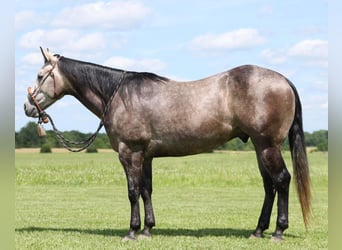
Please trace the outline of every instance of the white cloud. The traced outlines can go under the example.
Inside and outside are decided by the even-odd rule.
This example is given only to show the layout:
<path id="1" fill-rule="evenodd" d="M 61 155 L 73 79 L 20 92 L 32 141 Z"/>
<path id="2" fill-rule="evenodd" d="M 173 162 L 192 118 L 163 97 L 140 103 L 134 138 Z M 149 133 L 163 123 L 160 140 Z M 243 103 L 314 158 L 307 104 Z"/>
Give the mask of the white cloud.
<path id="1" fill-rule="evenodd" d="M 26 55 L 22 57 L 21 62 L 25 63 L 23 64 L 34 65 L 42 65 L 44 61 L 42 54 L 40 52 L 38 53 L 32 53 L 26 54 Z"/>
<path id="2" fill-rule="evenodd" d="M 103 64 L 111 67 L 134 71 L 145 71 L 149 72 L 158 73 L 162 72 L 166 67 L 165 63 L 164 63 L 159 59 L 149 58 L 151 59 L 131 59 L 131 58 L 115 56 L 110 58 L 104 62 L 105 63 Z"/>
<path id="3" fill-rule="evenodd" d="M 309 67 L 322 68 L 328 68 L 328 60 L 323 60 L 324 59 L 320 60 L 309 60 L 309 61 L 304 64 Z"/>
<path id="4" fill-rule="evenodd" d="M 27 23 L 33 23 L 35 22 L 34 13 L 31 11 L 20 11 L 22 12 L 18 12 L 15 16 L 15 28 L 17 29 L 21 29 L 27 25 Z"/>
<path id="5" fill-rule="evenodd" d="M 307 97 L 306 98 L 306 104 L 304 107 L 304 109 L 322 109 L 326 110 L 328 107 L 328 95 L 326 94 L 313 94 L 315 95 L 310 95 Z"/>
<path id="6" fill-rule="evenodd" d="M 78 39 L 74 39 L 76 40 L 72 42 L 74 43 L 70 45 L 69 49 L 76 50 L 76 51 L 92 49 L 104 49 L 106 46 L 106 41 L 104 35 L 101 33 L 96 32 L 96 33 L 85 34 Z"/>
<path id="7" fill-rule="evenodd" d="M 326 102 L 321 104 L 320 107 L 322 109 L 328 110 L 328 103 L 326 100 Z"/>
<path id="8" fill-rule="evenodd" d="M 73 31 L 66 29 L 59 29 L 47 31 L 42 29 L 37 29 L 24 34 L 23 34 L 19 40 L 19 43 L 20 47 L 28 49 L 36 48 L 41 45 L 52 46 L 58 45 L 64 42 L 65 42 L 66 38 L 71 39 L 75 38 L 75 34 Z"/>
<path id="9" fill-rule="evenodd" d="M 324 40 L 304 40 L 295 44 L 288 49 L 278 50 L 267 49 L 263 50 L 260 54 L 261 58 L 272 64 L 276 65 L 284 63 L 291 59 L 299 59 L 303 61 L 305 66 L 312 67 L 328 68 L 328 41 Z"/>
<path id="10" fill-rule="evenodd" d="M 327 68 L 328 66 L 328 41 L 324 40 L 304 40 L 299 42 L 293 46 L 288 50 L 288 55 L 292 57 L 299 58 L 303 60 L 305 60 L 305 65 L 309 67 Z"/>
<path id="11" fill-rule="evenodd" d="M 299 57 L 311 58 L 320 59 L 327 59 L 328 57 L 328 41 L 324 40 L 304 40 L 296 44 L 289 49 L 289 54 L 290 56 Z"/>
<path id="12" fill-rule="evenodd" d="M 68 29 L 58 29 L 46 31 L 47 30 L 38 29 L 33 31 L 26 33 L 19 39 L 19 46 L 23 48 L 30 49 L 38 49 L 39 46 L 48 47 L 54 50 L 62 50 L 66 48 L 74 51 L 93 50 L 104 49 L 106 46 L 106 40 L 103 34 L 98 32 L 92 33 L 81 34 L 80 31 Z"/>
<path id="13" fill-rule="evenodd" d="M 234 30 L 229 32 L 218 34 L 209 34 L 201 35 L 193 39 L 190 43 L 190 48 L 197 50 L 215 50 L 213 51 L 222 50 L 230 50 L 247 49 L 255 47 L 264 43 L 266 39 L 260 34 L 258 30 L 254 29 L 250 29 L 246 28 L 247 29 L 242 29 Z"/>
<path id="14" fill-rule="evenodd" d="M 52 21 L 52 25 L 60 27 L 87 28 L 91 26 L 97 28 L 122 29 L 135 28 L 141 26 L 142 22 L 151 11 L 141 3 L 137 1 L 108 1 L 110 2 L 98 1 L 100 2 L 87 3 L 87 4 L 64 8 Z"/>
<path id="15" fill-rule="evenodd" d="M 313 88 L 319 91 L 324 91 L 324 92 L 328 91 L 328 82 L 325 80 L 316 80 L 312 85 Z M 325 78 L 326 80 L 326 77 Z"/>
<path id="16" fill-rule="evenodd" d="M 37 47 L 37 46 L 42 39 L 44 34 L 44 31 L 40 29 L 39 29 L 27 33 L 21 36 L 21 37 L 19 40 L 19 46 L 23 48 L 28 48 Z"/>

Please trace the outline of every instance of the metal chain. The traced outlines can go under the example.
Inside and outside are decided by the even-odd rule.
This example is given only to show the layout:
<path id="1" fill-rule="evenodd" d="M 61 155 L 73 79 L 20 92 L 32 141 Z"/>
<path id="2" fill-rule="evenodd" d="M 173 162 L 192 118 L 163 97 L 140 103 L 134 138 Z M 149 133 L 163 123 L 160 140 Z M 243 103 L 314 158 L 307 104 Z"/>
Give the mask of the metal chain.
<path id="1" fill-rule="evenodd" d="M 121 85 L 127 71 L 123 71 L 117 85 L 116 85 L 114 89 L 111 97 L 109 100 L 106 105 L 97 130 L 87 139 L 83 141 L 78 142 L 70 140 L 66 138 L 62 135 L 62 132 L 57 129 L 50 115 L 44 112 L 46 111 L 41 112 L 40 117 L 38 123 L 42 123 L 42 121 L 41 117 L 47 116 L 51 122 L 54 131 L 57 138 L 64 147 L 71 152 L 79 152 L 89 147 L 94 141 L 104 124 L 104 119 L 106 114 L 109 109 L 109 107 L 117 93 Z M 70 145 L 78 146 L 82 145 L 84 145 L 79 148 L 74 149 L 68 145 Z"/>

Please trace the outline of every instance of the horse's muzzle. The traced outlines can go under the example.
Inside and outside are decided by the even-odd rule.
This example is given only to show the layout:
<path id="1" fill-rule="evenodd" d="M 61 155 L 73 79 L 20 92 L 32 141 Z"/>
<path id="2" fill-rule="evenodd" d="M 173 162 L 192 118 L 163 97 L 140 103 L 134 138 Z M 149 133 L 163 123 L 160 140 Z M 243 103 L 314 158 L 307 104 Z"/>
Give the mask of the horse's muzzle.
<path id="1" fill-rule="evenodd" d="M 34 117 L 35 118 L 39 117 L 39 113 L 37 108 L 28 101 L 27 100 L 24 104 L 24 108 L 26 116 L 30 117 Z"/>

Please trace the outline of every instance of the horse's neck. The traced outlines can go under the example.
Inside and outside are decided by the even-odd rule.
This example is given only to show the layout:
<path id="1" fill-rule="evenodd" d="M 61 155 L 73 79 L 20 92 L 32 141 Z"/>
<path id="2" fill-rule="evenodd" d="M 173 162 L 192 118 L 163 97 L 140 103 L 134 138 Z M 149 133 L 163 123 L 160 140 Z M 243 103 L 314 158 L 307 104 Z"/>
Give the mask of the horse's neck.
<path id="1" fill-rule="evenodd" d="M 71 90 L 68 94 L 72 95 L 77 99 L 89 110 L 101 119 L 103 114 L 106 101 L 106 97 L 100 91 L 96 91 L 92 86 L 93 86 L 99 83 L 91 82 L 89 81 L 97 81 L 98 75 L 100 75 L 100 72 L 96 72 L 100 69 L 94 71 L 84 70 L 84 65 L 81 63 L 75 63 L 81 65 L 74 65 L 70 71 L 64 72 L 65 76 L 68 80 L 71 86 Z M 77 75 L 79 74 L 84 74 L 81 76 Z"/>
<path id="2" fill-rule="evenodd" d="M 79 102 L 95 115 L 99 118 L 103 117 L 102 116 L 102 112 L 101 105 L 100 105 L 98 100 L 94 98 L 87 98 L 90 100 L 86 100 L 85 96 L 77 93 L 71 93 L 70 95 L 74 96 Z M 93 101 L 88 101 L 91 100 Z"/>
<path id="3" fill-rule="evenodd" d="M 94 93 L 90 88 L 86 88 L 81 91 L 74 92 L 72 95 L 81 102 L 84 106 L 98 117 L 101 118 L 104 111 L 102 98 Z"/>

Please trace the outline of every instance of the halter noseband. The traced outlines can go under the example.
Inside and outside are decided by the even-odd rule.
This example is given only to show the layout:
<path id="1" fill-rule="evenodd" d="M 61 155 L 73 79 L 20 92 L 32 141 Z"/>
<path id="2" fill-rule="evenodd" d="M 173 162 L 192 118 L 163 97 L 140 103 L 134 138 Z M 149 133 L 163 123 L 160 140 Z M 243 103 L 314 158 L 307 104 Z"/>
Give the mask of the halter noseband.
<path id="1" fill-rule="evenodd" d="M 34 96 L 34 94 L 31 87 L 28 88 L 28 93 L 29 95 L 32 99 L 35 105 L 39 112 L 39 121 L 41 121 L 48 124 L 49 120 L 45 112 L 40 106 L 37 100 Z"/>

